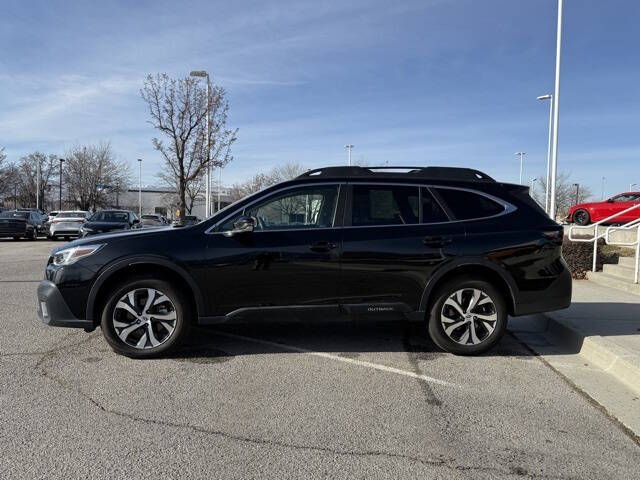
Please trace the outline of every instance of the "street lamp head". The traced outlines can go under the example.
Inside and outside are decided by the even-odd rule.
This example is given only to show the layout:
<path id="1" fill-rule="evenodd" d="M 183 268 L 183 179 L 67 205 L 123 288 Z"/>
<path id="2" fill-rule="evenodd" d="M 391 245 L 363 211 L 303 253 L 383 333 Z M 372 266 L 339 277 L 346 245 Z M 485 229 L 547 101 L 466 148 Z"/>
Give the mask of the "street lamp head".
<path id="1" fill-rule="evenodd" d="M 526 155 L 526 152 L 517 152 L 513 154 L 517 156 L 520 155 Z"/>
<path id="2" fill-rule="evenodd" d="M 138 162 L 142 162 L 142 159 L 140 158 L 137 159 Z"/>
<path id="3" fill-rule="evenodd" d="M 343 147 L 346 148 L 352 148 L 355 146 L 352 144 L 347 144 Z"/>
<path id="4" fill-rule="evenodd" d="M 59 159 L 60 163 L 61 163 L 65 161 L 65 159 L 61 158 Z"/>
<path id="5" fill-rule="evenodd" d="M 206 71 L 202 70 L 198 71 L 192 71 L 190 72 L 190 76 L 195 77 L 208 77 L 208 73 Z"/>
<path id="6" fill-rule="evenodd" d="M 551 99 L 553 98 L 552 94 L 547 94 L 545 95 L 539 96 L 538 95 L 537 100 L 544 100 Z"/>

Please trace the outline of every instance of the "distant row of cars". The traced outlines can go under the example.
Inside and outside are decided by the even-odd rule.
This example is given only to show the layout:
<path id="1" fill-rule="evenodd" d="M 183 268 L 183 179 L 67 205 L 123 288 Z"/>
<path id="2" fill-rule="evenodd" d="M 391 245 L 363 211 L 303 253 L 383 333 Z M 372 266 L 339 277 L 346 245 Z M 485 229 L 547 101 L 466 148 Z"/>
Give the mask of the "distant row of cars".
<path id="1" fill-rule="evenodd" d="M 55 211 L 45 214 L 36 209 L 16 209 L 18 210 L 4 211 L 0 212 L 0 237 L 27 238 L 35 241 L 40 234 L 52 239 L 76 237 L 82 238 L 87 236 L 119 230 L 167 226 L 171 223 L 163 216 L 158 214 L 145 214 L 139 218 L 135 212 L 126 210 L 103 210 L 92 213 L 85 211 Z M 197 217 L 186 218 L 185 224 L 197 223 Z"/>

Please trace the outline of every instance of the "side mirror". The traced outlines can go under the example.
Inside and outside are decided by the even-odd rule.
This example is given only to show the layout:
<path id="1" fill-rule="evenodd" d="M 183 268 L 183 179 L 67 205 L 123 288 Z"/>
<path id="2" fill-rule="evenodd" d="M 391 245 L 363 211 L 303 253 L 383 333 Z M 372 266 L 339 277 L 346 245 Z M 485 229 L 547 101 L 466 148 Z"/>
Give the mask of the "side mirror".
<path id="1" fill-rule="evenodd" d="M 614 203 L 614 200 L 611 198 L 610 198 L 605 201 L 608 203 Z"/>
<path id="2" fill-rule="evenodd" d="M 133 225 L 141 223 L 140 222 L 140 220 L 136 218 L 132 221 L 132 223 Z"/>
<path id="3" fill-rule="evenodd" d="M 248 233 L 253 232 L 257 222 L 254 217 L 242 215 L 236 220 L 233 225 L 233 229 L 222 233 L 228 237 L 243 233 Z"/>

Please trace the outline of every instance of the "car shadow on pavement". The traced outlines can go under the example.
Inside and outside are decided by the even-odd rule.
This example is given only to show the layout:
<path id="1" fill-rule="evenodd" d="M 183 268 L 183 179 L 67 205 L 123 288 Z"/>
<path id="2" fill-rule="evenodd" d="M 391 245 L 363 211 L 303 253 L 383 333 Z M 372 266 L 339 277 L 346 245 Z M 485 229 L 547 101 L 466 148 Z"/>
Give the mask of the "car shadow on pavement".
<path id="1" fill-rule="evenodd" d="M 200 359 L 246 355 L 277 353 L 316 352 L 328 353 L 350 358 L 356 358 L 363 353 L 377 353 L 404 352 L 419 360 L 429 360 L 444 355 L 450 355 L 431 342 L 423 322 L 411 322 L 404 320 L 379 320 L 340 318 L 327 319 L 303 318 L 266 318 L 260 316 L 240 322 L 223 324 L 215 327 L 196 327 L 190 337 L 171 357 L 175 359 Z M 496 347 L 483 355 L 494 356 L 530 357 L 536 355 L 523 344 L 508 333 Z"/>

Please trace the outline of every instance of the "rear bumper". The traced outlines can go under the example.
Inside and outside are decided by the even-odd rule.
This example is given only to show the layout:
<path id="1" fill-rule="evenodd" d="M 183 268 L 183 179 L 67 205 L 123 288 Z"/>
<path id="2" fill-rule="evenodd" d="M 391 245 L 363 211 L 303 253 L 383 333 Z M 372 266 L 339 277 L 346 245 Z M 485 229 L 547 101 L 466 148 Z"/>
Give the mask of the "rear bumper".
<path id="1" fill-rule="evenodd" d="M 37 306 L 38 316 L 42 322 L 50 326 L 71 327 L 93 329 L 93 322 L 83 319 L 76 318 L 71 312 L 57 287 L 53 282 L 46 280 L 42 280 L 38 286 L 37 295 L 38 299 Z"/>
<path id="2" fill-rule="evenodd" d="M 571 303 L 572 291 L 572 281 L 571 274 L 563 259 L 562 261 L 564 266 L 563 270 L 549 287 L 534 294 L 535 300 L 528 302 L 519 301 L 516 297 L 514 315 L 518 316 L 564 309 L 569 307 Z M 531 295 L 526 296 L 531 297 Z"/>

